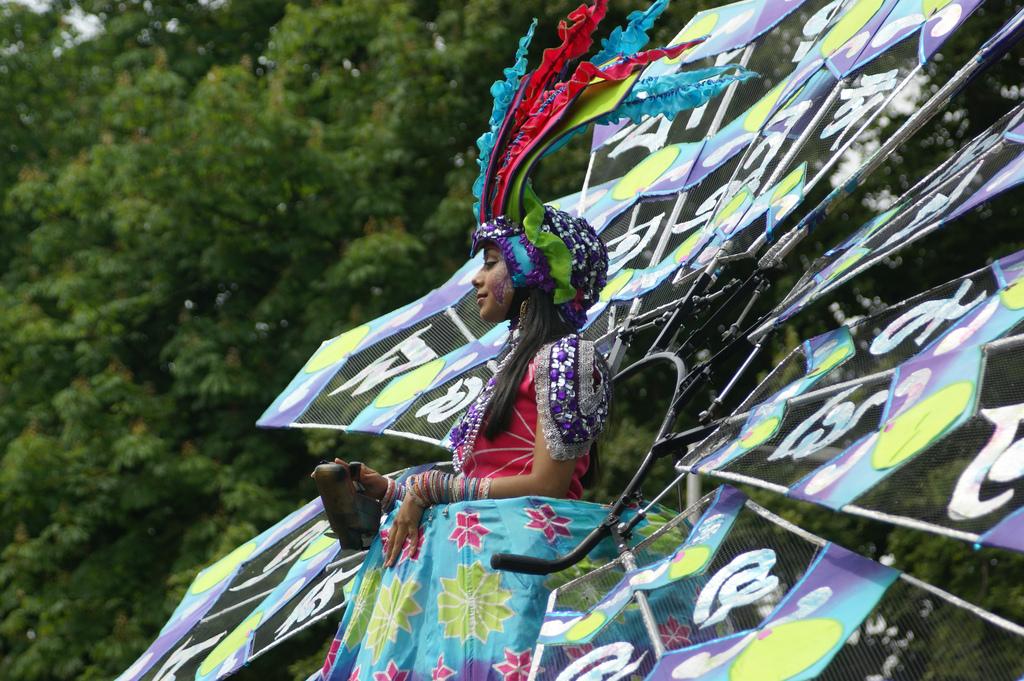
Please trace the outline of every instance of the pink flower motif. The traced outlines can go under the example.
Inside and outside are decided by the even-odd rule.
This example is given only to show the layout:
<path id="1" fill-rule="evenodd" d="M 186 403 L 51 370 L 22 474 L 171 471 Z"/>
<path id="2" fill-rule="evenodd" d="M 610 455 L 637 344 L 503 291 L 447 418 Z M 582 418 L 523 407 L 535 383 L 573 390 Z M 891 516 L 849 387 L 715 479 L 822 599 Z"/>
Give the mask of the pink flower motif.
<path id="1" fill-rule="evenodd" d="M 393 661 L 389 661 L 387 666 L 384 672 L 375 672 L 373 676 L 374 681 L 407 681 L 410 673 L 406 671 L 399 670 Z"/>
<path id="2" fill-rule="evenodd" d="M 347 681 L 359 681 L 359 677 L 361 672 L 361 668 L 357 665 L 352 671 Z M 323 677 L 326 678 L 326 673 Z"/>
<path id="3" fill-rule="evenodd" d="M 336 657 L 341 645 L 341 638 L 335 638 L 332 642 L 326 657 L 322 670 L 322 675 L 325 679 L 327 677 L 335 662 Z"/>
<path id="4" fill-rule="evenodd" d="M 436 666 L 432 671 L 431 681 L 444 681 L 455 674 L 455 670 L 446 666 L 444 663 L 444 658 L 442 653 L 438 658 Z"/>
<path id="5" fill-rule="evenodd" d="M 677 621 L 674 617 L 670 616 L 664 624 L 659 625 L 659 631 L 662 641 L 667 649 L 673 649 L 686 646 L 691 643 L 690 636 L 691 631 L 690 627 Z"/>
<path id="6" fill-rule="evenodd" d="M 504 651 L 505 659 L 503 662 L 493 665 L 493 668 L 501 674 L 504 681 L 526 681 L 528 677 L 529 673 L 531 658 L 531 648 L 523 651 L 524 652 L 516 653 L 507 648 Z"/>
<path id="7" fill-rule="evenodd" d="M 541 531 L 549 542 L 553 543 L 558 536 L 569 537 L 570 533 L 568 526 L 572 521 L 566 517 L 558 516 L 550 504 L 543 504 L 535 509 L 528 508 L 524 510 L 531 520 L 524 526 L 528 529 L 533 529 Z"/>
<path id="8" fill-rule="evenodd" d="M 482 548 L 482 544 L 481 540 L 484 535 L 490 534 L 490 530 L 480 523 L 478 514 L 469 512 L 458 512 L 456 517 L 457 525 L 451 534 L 449 538 L 457 543 L 459 549 L 464 548 L 468 543 L 474 550 L 478 551 Z"/>
<path id="9" fill-rule="evenodd" d="M 409 559 L 414 560 L 418 560 L 424 541 L 424 533 L 420 532 L 414 545 L 406 539 L 404 546 L 396 565 L 401 563 Z M 389 534 L 389 529 L 381 529 L 380 533 L 382 545 L 386 545 Z"/>
<path id="10" fill-rule="evenodd" d="M 422 531 L 417 535 L 417 539 L 415 543 L 407 541 L 406 542 L 400 557 L 400 562 L 408 559 L 413 560 L 418 560 L 424 541 L 424 534 Z"/>

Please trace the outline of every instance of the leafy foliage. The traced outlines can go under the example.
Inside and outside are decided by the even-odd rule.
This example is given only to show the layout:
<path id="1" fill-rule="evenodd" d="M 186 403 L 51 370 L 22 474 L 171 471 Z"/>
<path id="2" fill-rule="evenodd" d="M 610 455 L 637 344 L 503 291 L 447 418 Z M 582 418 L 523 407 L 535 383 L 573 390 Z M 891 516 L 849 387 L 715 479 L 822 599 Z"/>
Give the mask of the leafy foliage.
<path id="1" fill-rule="evenodd" d="M 0 6 L 0 100 L 11 104 L 0 109 L 0 587 L 0 677 L 14 681 L 112 678 L 146 648 L 198 570 L 313 496 L 306 472 L 317 459 L 342 455 L 388 469 L 437 457 L 437 451 L 406 442 L 321 433 L 257 432 L 252 423 L 322 339 L 395 308 L 441 282 L 463 259 L 470 228 L 476 137 L 487 123 L 488 91 L 533 15 L 548 28 L 571 7 L 557 3 L 474 0 L 320 2 L 153 0 L 144 3 L 59 0 L 40 13 L 14 2 Z M 1024 594 L 1014 580 L 1020 559 L 971 555 L 946 543 L 801 507 L 802 523 L 873 555 L 894 552 L 898 566 L 1023 621 Z M 867 188 L 877 194 L 902 188 L 1019 97 L 1016 63 L 992 72 Z M 952 231 L 910 257 L 930 264 L 864 279 L 844 306 L 919 290 L 1012 249 L 1014 205 L 986 218 L 990 242 Z M 603 447 L 607 470 L 596 496 L 608 498 L 636 461 L 629 453 L 656 427 L 643 403 L 617 402 L 622 428 Z M 553 197 L 580 185 L 584 151 L 579 145 L 549 162 L 541 177 Z M 1006 12 L 992 8 L 991 25 L 966 33 L 932 82 L 941 82 Z M 279 651 L 259 663 L 259 678 L 304 678 L 309 669 Z M 856 225 L 868 209 L 856 206 L 835 222 L 835 234 Z M 698 7 L 682 1 L 672 8 L 677 26 Z M 554 31 L 537 31 L 535 53 L 555 42 Z M 632 3 L 616 2 L 609 23 L 621 23 Z M 95 16 L 99 32 L 82 29 L 81 16 Z"/>

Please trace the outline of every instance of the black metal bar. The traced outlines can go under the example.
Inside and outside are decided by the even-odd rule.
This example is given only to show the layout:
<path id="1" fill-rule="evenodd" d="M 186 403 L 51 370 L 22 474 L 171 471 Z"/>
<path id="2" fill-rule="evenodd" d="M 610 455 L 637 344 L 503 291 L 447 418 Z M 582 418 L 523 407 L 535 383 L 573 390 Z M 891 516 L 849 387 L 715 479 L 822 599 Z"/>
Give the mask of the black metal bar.
<path id="1" fill-rule="evenodd" d="M 714 418 L 715 411 L 723 402 L 740 378 L 747 370 L 754 359 L 760 352 L 762 348 L 763 340 L 755 344 L 746 358 L 725 387 L 715 398 L 706 410 L 699 415 L 698 420 L 701 424 L 706 424 Z"/>
<path id="2" fill-rule="evenodd" d="M 729 339 L 738 335 L 743 326 L 745 320 L 752 310 L 755 304 L 770 286 L 770 281 L 760 272 L 755 272 L 751 279 L 754 283 L 754 289 L 744 308 L 739 316 L 729 328 L 724 335 L 725 339 Z"/>
<path id="3" fill-rule="evenodd" d="M 657 458 L 661 458 L 678 450 L 679 448 L 702 440 L 712 433 L 718 426 L 717 422 L 716 424 L 704 425 L 693 428 L 689 430 L 678 433 L 671 433 L 661 438 L 652 446 L 652 450 L 655 454 Z"/>
<path id="4" fill-rule="evenodd" d="M 619 518 L 610 516 L 586 536 L 576 547 L 566 554 L 554 559 L 543 559 L 525 555 L 498 553 L 491 556 L 491 569 L 538 575 L 544 575 L 563 570 L 575 564 L 581 560 L 595 548 L 600 541 L 611 534 L 611 530 L 619 523 Z"/>
<path id="5" fill-rule="evenodd" d="M 697 291 L 705 290 L 714 280 L 714 276 L 706 270 L 700 273 L 683 298 L 683 302 L 673 310 L 670 316 L 648 352 L 657 352 L 665 350 L 684 319 L 684 314 L 692 308 L 693 299 Z"/>
<path id="6" fill-rule="evenodd" d="M 709 315 L 704 318 L 699 326 L 691 332 L 689 336 L 679 344 L 679 351 L 688 348 L 692 349 L 696 345 L 695 340 L 703 334 L 709 338 L 708 328 L 727 312 L 733 310 L 735 304 L 746 292 L 757 288 L 761 275 L 756 271 L 741 282 L 734 280 L 715 293 L 728 292 L 728 298 L 714 309 Z M 731 330 L 722 336 L 722 340 L 728 341 L 730 337 Z"/>

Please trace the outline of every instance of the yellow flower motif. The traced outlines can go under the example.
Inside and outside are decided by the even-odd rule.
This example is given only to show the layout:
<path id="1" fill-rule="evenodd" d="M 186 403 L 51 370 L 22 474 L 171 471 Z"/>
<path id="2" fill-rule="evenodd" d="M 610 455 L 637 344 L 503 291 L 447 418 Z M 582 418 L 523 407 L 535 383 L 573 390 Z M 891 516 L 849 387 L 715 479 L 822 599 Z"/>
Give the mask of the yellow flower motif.
<path id="1" fill-rule="evenodd" d="M 342 642 L 348 650 L 352 650 L 362 641 L 368 626 L 373 605 L 377 600 L 382 574 L 382 570 L 378 568 L 368 569 L 364 575 L 357 595 L 354 602 L 351 606 L 353 611 Z"/>
<path id="2" fill-rule="evenodd" d="M 458 637 L 461 643 L 473 636 L 483 643 L 492 632 L 503 632 L 505 622 L 514 614 L 506 604 L 512 597 L 511 591 L 501 588 L 500 575 L 485 569 L 479 561 L 469 566 L 459 565 L 454 579 L 440 578 L 444 590 L 438 597 L 439 618 L 444 627 L 446 637 Z"/>
<path id="3" fill-rule="evenodd" d="M 410 619 L 423 611 L 413 597 L 420 587 L 415 580 L 402 581 L 396 578 L 387 586 L 381 589 L 374 605 L 366 637 L 366 644 L 373 652 L 373 662 L 376 663 L 380 658 L 387 643 L 396 643 L 399 628 L 411 633 Z"/>

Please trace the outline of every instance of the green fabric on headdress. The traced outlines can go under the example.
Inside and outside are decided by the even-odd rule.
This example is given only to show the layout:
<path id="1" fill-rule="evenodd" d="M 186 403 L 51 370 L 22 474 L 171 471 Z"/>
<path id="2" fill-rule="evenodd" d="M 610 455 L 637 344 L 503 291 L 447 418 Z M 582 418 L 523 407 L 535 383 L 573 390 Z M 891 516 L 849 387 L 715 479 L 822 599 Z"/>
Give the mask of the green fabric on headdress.
<path id="1" fill-rule="evenodd" d="M 525 234 L 528 240 L 543 253 L 549 265 L 551 277 L 555 283 L 553 297 L 555 304 L 565 303 L 575 298 L 577 291 L 571 284 L 571 275 L 572 259 L 570 251 L 563 241 L 549 231 L 542 231 L 545 209 L 542 203 L 528 182 L 524 188 L 524 204 L 526 208 L 526 214 L 522 222 Z"/>

